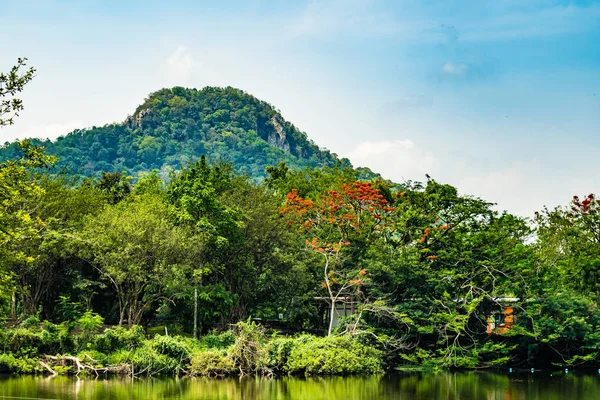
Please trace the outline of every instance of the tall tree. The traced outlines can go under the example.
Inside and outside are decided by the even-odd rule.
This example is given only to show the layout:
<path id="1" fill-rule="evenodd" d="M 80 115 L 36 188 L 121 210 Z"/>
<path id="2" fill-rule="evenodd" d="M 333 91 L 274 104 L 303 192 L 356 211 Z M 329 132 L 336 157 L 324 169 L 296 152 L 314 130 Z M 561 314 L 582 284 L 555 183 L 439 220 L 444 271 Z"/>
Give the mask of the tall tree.
<path id="1" fill-rule="evenodd" d="M 331 335 L 338 300 L 351 288 L 362 283 L 367 270 L 363 269 L 356 270 L 355 265 L 344 264 L 343 253 L 356 240 L 364 246 L 375 236 L 384 234 L 384 228 L 388 222 L 388 218 L 394 209 L 377 189 L 371 183 L 357 181 L 352 183 L 341 185 L 340 190 L 331 190 L 316 201 L 300 197 L 295 189 L 287 195 L 286 202 L 281 212 L 290 218 L 291 222 L 297 224 L 305 233 L 307 248 L 323 256 L 322 275 L 322 286 L 327 291 L 330 305 L 328 335 Z"/>
<path id="2" fill-rule="evenodd" d="M 0 163 L 0 285 L 1 293 L 12 293 L 12 308 L 11 317 L 16 318 L 16 289 L 12 267 L 15 263 L 28 264 L 34 263 L 35 259 L 24 252 L 20 244 L 32 237 L 36 237 L 43 228 L 44 222 L 35 216 L 35 207 L 39 205 L 39 201 L 45 190 L 32 178 L 36 170 L 49 167 L 55 162 L 55 158 L 45 155 L 43 149 L 32 146 L 29 141 L 23 141 L 18 143 L 21 151 L 21 157 Z"/>
<path id="3" fill-rule="evenodd" d="M 229 236 L 241 226 L 241 217 L 236 210 L 223 204 L 221 196 L 231 188 L 231 166 L 227 164 L 210 165 L 203 156 L 200 160 L 172 176 L 172 180 L 166 191 L 166 200 L 175 207 L 177 221 L 180 225 L 189 227 L 194 233 L 199 241 L 197 253 L 198 257 L 194 262 L 193 279 L 194 293 L 194 337 L 198 336 L 198 286 L 202 281 L 203 275 L 210 273 L 210 260 L 207 256 L 209 247 L 223 249 L 229 245 Z"/>
<path id="4" fill-rule="evenodd" d="M 84 245 L 81 254 L 96 266 L 115 291 L 118 301 L 120 326 L 126 318 L 129 326 L 139 324 L 145 312 L 150 310 L 160 299 L 171 299 L 180 294 L 196 247 L 192 237 L 186 234 L 185 230 L 171 224 L 172 212 L 159 195 L 142 195 L 106 208 L 98 216 L 88 218 L 81 236 Z"/>

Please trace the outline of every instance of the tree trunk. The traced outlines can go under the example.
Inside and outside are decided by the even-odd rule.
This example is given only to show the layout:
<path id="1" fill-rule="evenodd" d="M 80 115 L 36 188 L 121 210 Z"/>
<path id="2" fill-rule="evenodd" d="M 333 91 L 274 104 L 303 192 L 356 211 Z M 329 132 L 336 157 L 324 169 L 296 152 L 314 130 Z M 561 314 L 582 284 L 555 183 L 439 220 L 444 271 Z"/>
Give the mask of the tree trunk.
<path id="1" fill-rule="evenodd" d="M 194 292 L 194 318 L 193 335 L 194 339 L 198 339 L 197 327 L 198 317 L 198 287 L 197 283 L 195 283 Z"/>
<path id="2" fill-rule="evenodd" d="M 119 314 L 119 326 L 122 326 L 124 321 L 127 305 L 128 302 L 124 302 L 121 297 L 119 300 L 119 309 L 120 307 Z"/>
<path id="3" fill-rule="evenodd" d="M 18 320 L 17 319 L 16 294 L 16 292 L 14 291 L 12 292 L 11 301 L 11 319 L 14 321 Z"/>
<path id="4" fill-rule="evenodd" d="M 37 302 L 33 295 L 32 296 L 29 292 L 25 292 L 22 296 L 22 302 L 23 310 L 24 314 L 28 316 L 35 315 L 37 314 Z"/>
<path id="5" fill-rule="evenodd" d="M 330 317 L 328 332 L 328 336 L 331 336 L 331 334 L 334 318 L 334 314 L 336 310 L 336 298 L 331 298 L 331 302 Z"/>

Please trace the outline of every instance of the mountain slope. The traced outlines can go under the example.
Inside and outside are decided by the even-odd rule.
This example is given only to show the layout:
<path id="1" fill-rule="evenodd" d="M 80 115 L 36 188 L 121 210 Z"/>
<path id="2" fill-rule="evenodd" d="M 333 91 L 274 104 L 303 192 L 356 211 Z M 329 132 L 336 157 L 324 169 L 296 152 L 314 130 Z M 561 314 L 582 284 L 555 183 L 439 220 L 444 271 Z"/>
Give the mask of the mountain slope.
<path id="1" fill-rule="evenodd" d="M 209 87 L 200 90 L 175 87 L 171 89 L 162 89 L 150 95 L 124 122 L 74 131 L 53 141 L 34 141 L 46 147 L 48 153 L 59 158 L 58 166 L 75 175 L 94 176 L 103 171 L 126 171 L 136 177 L 138 172 L 156 169 L 165 177 L 169 171 L 205 155 L 212 161 L 223 160 L 231 162 L 238 171 L 257 178 L 264 177 L 266 167 L 283 161 L 293 168 L 335 166 L 352 167 L 347 159 L 339 159 L 337 155 L 319 147 L 294 125 L 286 121 L 274 107 L 238 89 Z M 0 148 L 0 160 L 15 156 L 17 149 L 13 143 Z M 364 176 L 372 175 L 371 171 L 364 169 Z"/>

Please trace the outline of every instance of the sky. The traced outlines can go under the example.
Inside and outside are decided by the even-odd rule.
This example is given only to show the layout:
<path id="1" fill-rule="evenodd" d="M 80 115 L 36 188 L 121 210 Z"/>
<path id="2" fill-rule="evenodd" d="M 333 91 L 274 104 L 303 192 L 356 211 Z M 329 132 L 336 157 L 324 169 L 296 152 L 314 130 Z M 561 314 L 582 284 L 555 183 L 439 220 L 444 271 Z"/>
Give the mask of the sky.
<path id="1" fill-rule="evenodd" d="M 27 57 L 38 73 L 21 94 L 26 109 L 11 127 L 0 128 L 0 142 L 29 137 L 55 138 L 72 130 L 124 120 L 150 93 L 164 87 L 236 86 L 272 104 L 319 145 L 351 160 L 355 166 L 367 166 L 393 181 L 424 181 L 426 173 L 437 181 L 457 186 L 460 192 L 497 203 L 497 209 L 528 217 L 545 206 L 566 205 L 575 194 L 582 196 L 600 189 L 600 25 L 600 0 L 578 1 L 540 0 L 362 0 L 130 1 L 0 0 L 0 71 L 7 71 L 19 57 Z"/>

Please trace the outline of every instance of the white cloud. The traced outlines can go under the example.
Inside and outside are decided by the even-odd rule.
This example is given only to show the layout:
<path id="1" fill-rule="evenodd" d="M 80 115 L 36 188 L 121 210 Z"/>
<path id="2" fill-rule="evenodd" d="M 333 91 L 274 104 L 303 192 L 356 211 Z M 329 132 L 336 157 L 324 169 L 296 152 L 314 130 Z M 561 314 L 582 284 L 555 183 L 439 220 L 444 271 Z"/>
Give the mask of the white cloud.
<path id="1" fill-rule="evenodd" d="M 461 77 L 465 75 L 468 69 L 467 65 L 463 63 L 459 63 L 457 64 L 450 62 L 448 62 L 443 65 L 442 70 L 445 74 L 453 76 Z"/>
<path id="2" fill-rule="evenodd" d="M 437 154 L 418 145 L 411 139 L 399 140 L 364 141 L 346 155 L 355 166 L 366 166 L 395 182 L 402 182 L 410 180 L 425 182 L 427 173 L 438 182 L 454 185 L 463 195 L 472 195 L 497 204 L 494 208 L 500 211 L 507 210 L 511 213 L 525 217 L 533 217 L 535 211 L 541 210 L 545 205 L 551 208 L 557 205 L 565 205 L 573 194 L 587 194 L 593 185 L 589 179 L 563 176 L 549 170 L 547 166 L 535 159 L 509 162 L 494 167 L 486 166 L 485 160 L 452 154 L 441 153 Z"/>
<path id="3" fill-rule="evenodd" d="M 367 141 L 360 143 L 356 148 L 346 155 L 355 166 L 364 166 L 381 173 L 387 178 L 397 182 L 401 182 L 407 180 L 412 180 L 421 181 L 425 180 L 425 174 L 433 174 L 439 169 L 439 161 L 432 152 L 424 150 L 411 140 L 407 139 L 403 140 Z"/>
<path id="4" fill-rule="evenodd" d="M 192 54 L 184 45 L 178 45 L 174 52 L 169 55 L 165 61 L 164 65 L 166 74 L 168 78 L 178 84 L 186 83 L 190 77 L 193 70 L 199 64 L 194 61 Z"/>
<path id="5" fill-rule="evenodd" d="M 567 204 L 573 194 L 587 194 L 593 184 L 585 177 L 564 176 L 560 171 L 555 171 L 535 159 L 521 161 L 514 161 L 503 167 L 483 172 L 474 164 L 466 162 L 458 171 L 453 171 L 455 176 L 448 181 L 454 185 L 464 194 L 474 195 L 498 204 L 496 208 L 500 211 L 506 210 L 510 213 L 525 217 L 533 217 L 535 211 L 541 210 L 544 206 L 553 207 Z"/>
<path id="6" fill-rule="evenodd" d="M 498 209 L 502 210 L 507 209 L 516 214 L 527 216 L 531 215 L 535 209 L 539 209 L 542 205 L 535 203 L 536 194 L 543 190 L 543 186 L 537 178 L 540 174 L 540 164 L 534 160 L 525 162 L 516 161 L 504 168 L 487 172 L 479 175 L 476 170 L 468 174 L 473 168 L 466 167 L 462 176 L 458 177 L 457 186 L 462 193 L 479 196 L 486 200 L 498 203 Z"/>

